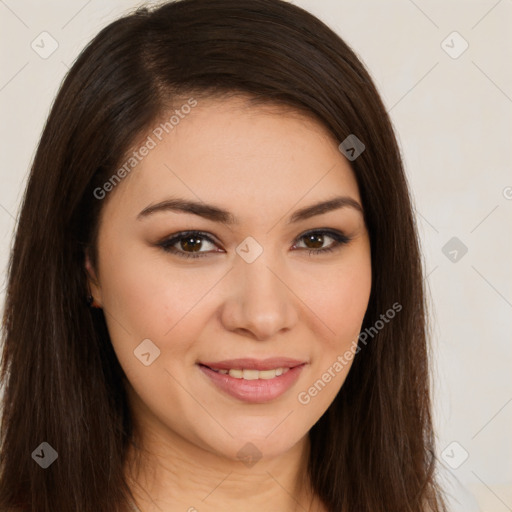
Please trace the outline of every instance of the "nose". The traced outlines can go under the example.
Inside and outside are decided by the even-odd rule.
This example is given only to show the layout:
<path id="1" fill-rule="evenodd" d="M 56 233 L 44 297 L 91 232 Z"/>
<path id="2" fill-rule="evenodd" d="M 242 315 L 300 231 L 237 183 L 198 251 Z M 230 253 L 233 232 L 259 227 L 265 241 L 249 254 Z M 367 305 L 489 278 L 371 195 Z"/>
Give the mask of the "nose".
<path id="1" fill-rule="evenodd" d="M 271 339 L 281 332 L 285 332 L 293 328 L 299 317 L 296 305 L 298 300 L 294 294 L 283 268 L 270 260 L 265 252 L 254 262 L 248 263 L 241 258 L 236 259 L 233 270 L 229 274 L 229 292 L 222 306 L 221 321 L 226 329 L 260 341 Z"/>

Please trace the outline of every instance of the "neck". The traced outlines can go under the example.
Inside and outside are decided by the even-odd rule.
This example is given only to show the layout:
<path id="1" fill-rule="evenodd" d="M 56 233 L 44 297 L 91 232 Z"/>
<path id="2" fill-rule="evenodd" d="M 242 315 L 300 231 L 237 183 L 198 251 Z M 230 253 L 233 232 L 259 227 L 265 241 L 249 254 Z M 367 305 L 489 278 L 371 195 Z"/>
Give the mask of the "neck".
<path id="1" fill-rule="evenodd" d="M 137 427 L 136 444 L 130 448 L 126 465 L 128 482 L 141 512 L 203 512 L 225 510 L 233 508 L 250 512 L 273 509 L 284 512 L 325 510 L 315 497 L 307 477 L 307 463 L 309 455 L 309 440 L 307 436 L 285 453 L 269 459 L 263 457 L 251 466 L 239 460 L 231 460 L 194 444 L 168 429 L 145 422 Z"/>

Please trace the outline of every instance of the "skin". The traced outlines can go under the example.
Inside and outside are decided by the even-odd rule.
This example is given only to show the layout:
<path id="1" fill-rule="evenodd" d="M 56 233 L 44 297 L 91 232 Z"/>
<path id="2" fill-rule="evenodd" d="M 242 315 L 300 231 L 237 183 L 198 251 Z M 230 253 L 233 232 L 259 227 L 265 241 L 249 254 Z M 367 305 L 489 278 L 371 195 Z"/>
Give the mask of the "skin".
<path id="1" fill-rule="evenodd" d="M 298 394 L 309 389 L 357 339 L 368 303 L 371 286 L 371 266 L 369 238 L 362 213 L 353 207 L 339 208 L 293 224 L 286 223 L 295 210 L 338 196 L 347 196 L 361 204 L 357 182 L 347 159 L 338 151 L 338 142 L 315 120 L 279 107 L 251 106 L 241 97 L 226 99 L 204 99 L 173 129 L 106 198 L 100 221 L 97 269 L 86 259 L 90 288 L 97 305 L 103 308 L 115 352 L 127 376 L 126 387 L 142 449 L 139 469 L 127 463 L 127 474 L 138 505 L 143 512 L 243 510 L 247 512 L 260 511 L 326 510 L 312 493 L 305 476 L 309 448 L 308 431 L 324 413 L 340 389 L 352 364 L 348 362 L 308 404 L 299 403 Z M 260 359 L 277 356 L 293 357 L 307 362 L 294 386 L 283 395 L 267 403 L 246 403 L 221 392 L 199 368 L 197 362 L 250 357 Z M 201 201 L 226 209 L 238 218 L 240 223 L 230 226 L 189 213 L 162 211 L 137 219 L 141 210 L 172 197 Z M 166 251 L 157 243 L 187 229 L 207 232 L 215 243 L 202 239 L 202 258 L 184 258 Z M 332 247 L 336 243 L 328 234 L 315 246 L 303 234 L 321 228 L 341 231 L 351 239 L 328 253 L 308 254 L 308 249 Z M 150 339 L 160 349 L 160 356 L 146 367 L 133 353 L 143 339 Z M 254 262 L 248 264 L 235 250 L 250 235 L 264 250 Z M 240 449 L 249 442 L 256 446 L 262 458 L 250 467 L 236 457 Z M 197 255 L 178 241 L 173 247 Z"/>

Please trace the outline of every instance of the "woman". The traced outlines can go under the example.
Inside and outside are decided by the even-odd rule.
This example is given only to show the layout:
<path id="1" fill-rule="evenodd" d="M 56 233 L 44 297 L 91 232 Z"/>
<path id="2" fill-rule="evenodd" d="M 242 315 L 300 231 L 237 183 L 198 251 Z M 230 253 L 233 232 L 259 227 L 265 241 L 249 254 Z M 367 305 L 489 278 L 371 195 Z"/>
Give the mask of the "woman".
<path id="1" fill-rule="evenodd" d="M 434 477 L 435 464 L 429 395 L 425 312 L 420 255 L 407 185 L 395 137 L 381 99 L 362 63 L 340 38 L 316 18 L 296 6 L 277 0 L 182 0 L 122 17 L 102 30 L 79 56 L 61 87 L 43 133 L 26 190 L 9 268 L 1 380 L 4 386 L 0 470 L 0 509 L 11 511 L 202 511 L 234 508 L 250 511 L 445 511 Z"/>

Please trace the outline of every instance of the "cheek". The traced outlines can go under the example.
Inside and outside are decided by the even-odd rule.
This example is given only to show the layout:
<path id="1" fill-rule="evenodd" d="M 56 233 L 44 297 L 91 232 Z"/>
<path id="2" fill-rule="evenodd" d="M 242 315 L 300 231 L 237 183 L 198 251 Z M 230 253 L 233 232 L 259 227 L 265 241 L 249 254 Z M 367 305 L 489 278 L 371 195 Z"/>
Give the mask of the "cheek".
<path id="1" fill-rule="evenodd" d="M 317 269 L 313 272 L 309 271 L 303 279 L 304 293 L 304 301 L 317 319 L 318 332 L 325 333 L 323 348 L 328 349 L 338 350 L 353 340 L 357 339 L 368 304 L 371 290 L 371 263 L 367 254 L 363 253 L 358 257 L 353 258 L 336 267 L 328 267 Z"/>
<path id="2" fill-rule="evenodd" d="M 305 284 L 308 290 L 307 303 L 311 305 L 314 313 L 319 319 L 316 323 L 315 332 L 326 334 L 316 336 L 311 372 L 306 384 L 300 391 L 297 397 L 299 403 L 314 417 L 320 417 L 334 399 L 346 378 L 349 372 L 358 348 L 358 340 L 371 291 L 371 263 L 368 251 L 363 251 L 347 259 L 335 268 L 325 268 L 307 277 Z"/>
<path id="3" fill-rule="evenodd" d="M 103 269 L 102 290 L 105 309 L 121 324 L 126 327 L 126 331 L 147 337 L 151 335 L 160 338 L 165 336 L 194 309 L 200 302 L 206 290 L 212 287 L 219 278 L 216 271 L 173 266 L 167 258 L 165 252 L 159 253 L 157 248 L 150 254 L 147 247 L 135 248 L 133 244 L 124 244 L 125 249 L 121 255 L 114 250 L 106 252 L 109 256 Z"/>
<path id="4" fill-rule="evenodd" d="M 332 299 L 324 304 L 325 312 L 329 322 L 332 326 L 332 330 L 337 334 L 336 338 L 342 337 L 343 341 L 347 341 L 346 337 L 349 336 L 351 341 L 358 336 L 368 304 L 371 287 L 371 272 L 369 268 L 367 269 L 357 269 L 358 271 L 344 273 L 339 280 L 334 280 L 328 290 Z"/>
<path id="5" fill-rule="evenodd" d="M 172 367 L 172 362 L 185 359 L 192 343 L 198 336 L 201 326 L 197 316 L 205 289 L 211 288 L 218 279 L 209 272 L 193 271 L 181 269 L 172 269 L 165 257 L 156 253 L 148 257 L 148 249 L 137 249 L 127 243 L 122 254 L 111 247 L 105 248 L 105 254 L 109 254 L 102 269 L 102 294 L 105 316 L 113 346 L 119 361 L 129 379 L 139 379 L 143 373 L 148 379 L 155 378 L 155 373 L 147 370 L 163 367 Z M 147 345 L 152 354 L 159 355 L 148 368 L 137 358 L 137 354 L 146 354 L 146 350 L 141 349 Z M 149 380 L 147 386 L 153 386 Z"/>

